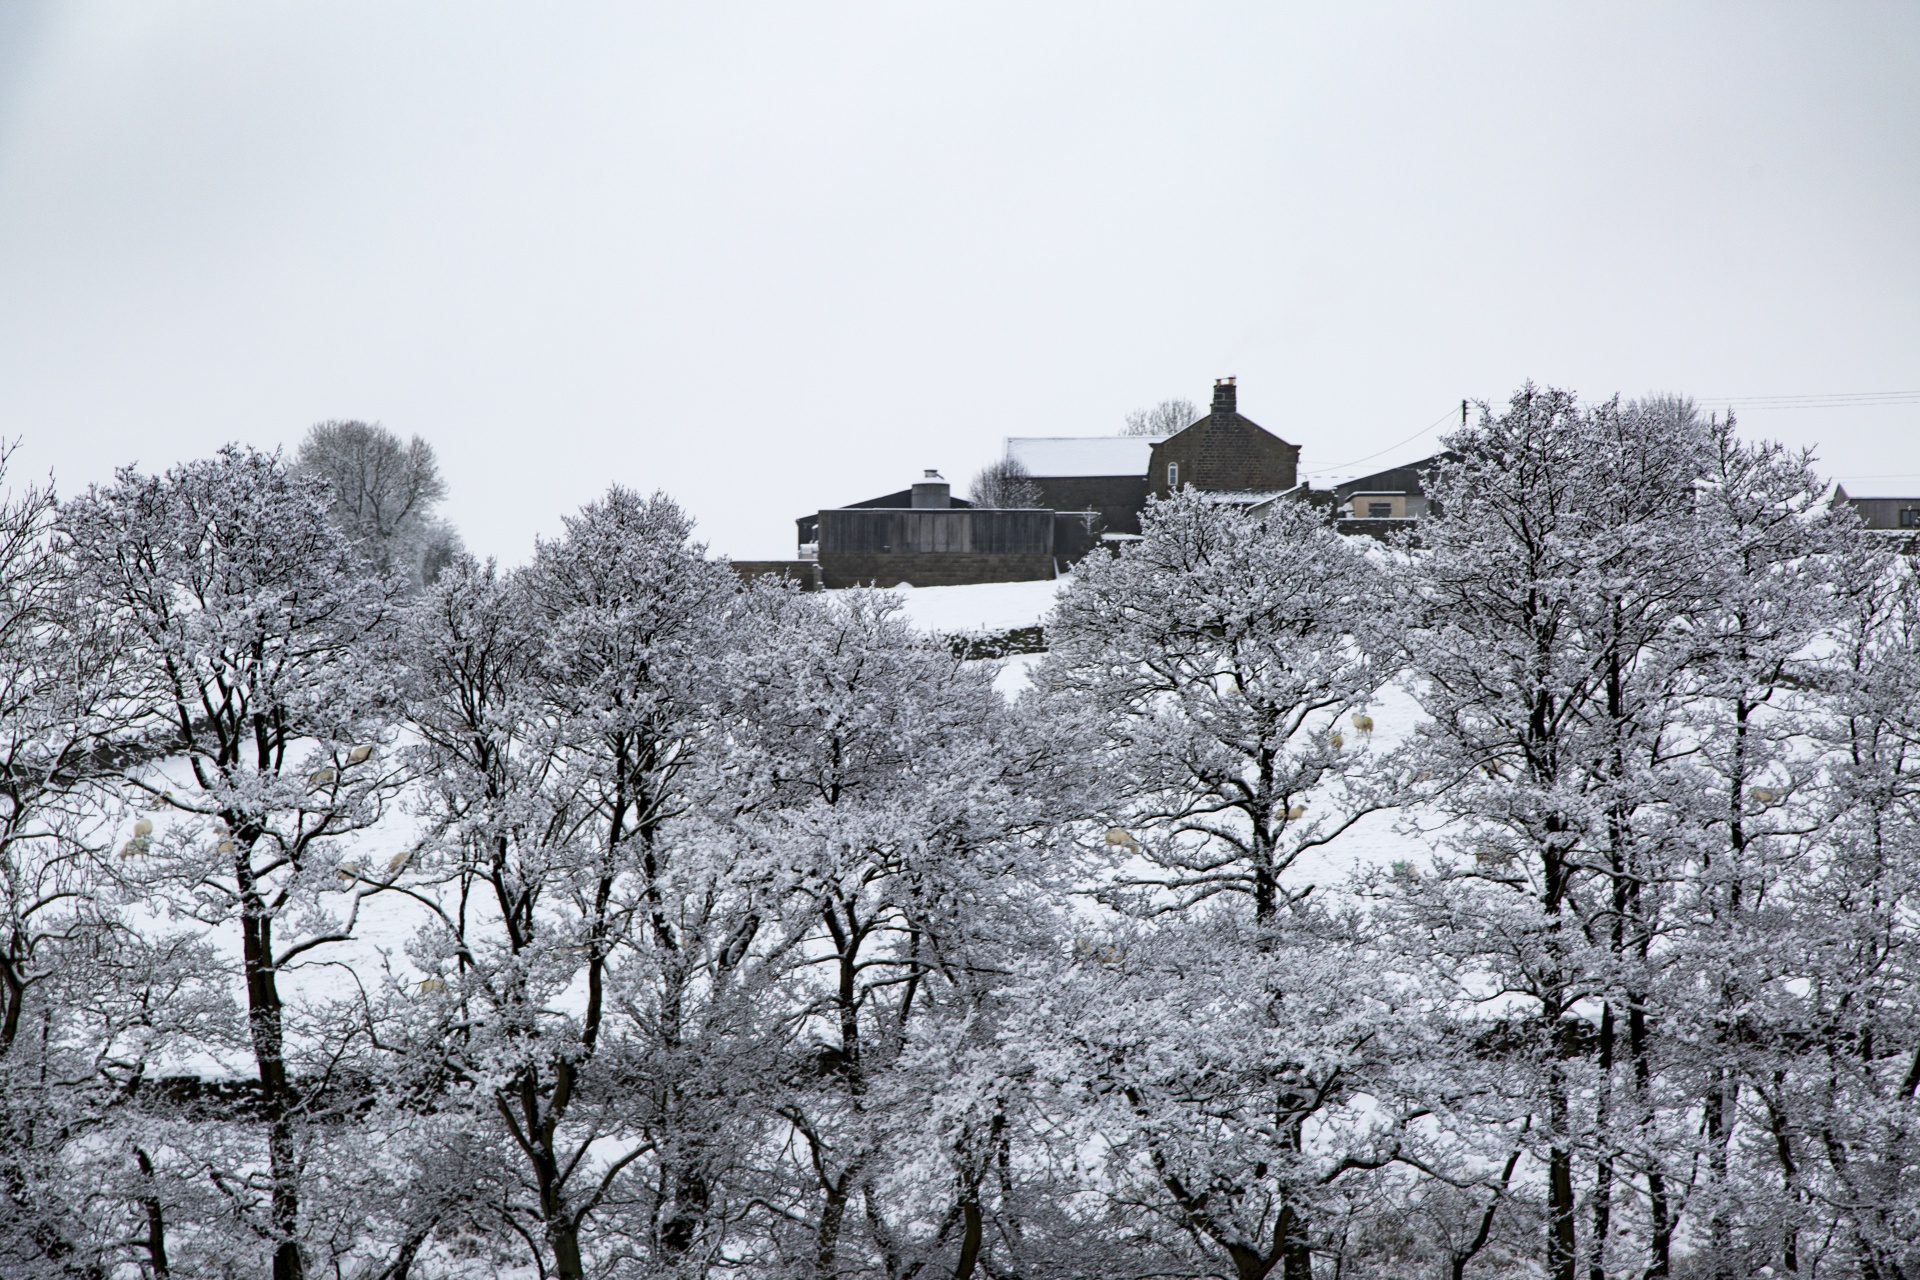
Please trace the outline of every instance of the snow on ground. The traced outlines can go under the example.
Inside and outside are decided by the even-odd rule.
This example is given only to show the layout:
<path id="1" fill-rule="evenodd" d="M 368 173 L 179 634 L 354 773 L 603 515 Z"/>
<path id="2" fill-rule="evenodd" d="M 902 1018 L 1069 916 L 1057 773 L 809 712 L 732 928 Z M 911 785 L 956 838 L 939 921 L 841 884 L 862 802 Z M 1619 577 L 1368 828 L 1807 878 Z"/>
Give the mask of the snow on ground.
<path id="1" fill-rule="evenodd" d="M 1070 577 L 1060 579 L 938 587 L 915 587 L 903 584 L 891 590 L 903 601 L 903 615 L 913 626 L 941 635 L 961 633 L 995 633 L 1040 625 Z M 1031 670 L 1042 654 L 1018 654 L 1002 659 L 994 687 L 1004 696 L 1012 699 L 1029 686 Z"/>
<path id="2" fill-rule="evenodd" d="M 1015 698 L 1030 686 L 1032 668 L 1044 657 L 1042 653 L 1012 655 L 999 660 L 1000 667 L 994 681 L 994 687 L 1002 696 L 1010 699 Z"/>
<path id="3" fill-rule="evenodd" d="M 1039 625 L 1068 578 L 1058 579 L 936 587 L 898 586 L 892 590 L 903 600 L 903 616 L 918 627 L 943 634 L 963 632 L 994 632 Z"/>
<path id="4" fill-rule="evenodd" d="M 1339 887 L 1353 874 L 1405 861 L 1428 866 L 1435 850 L 1433 838 L 1408 831 L 1409 819 L 1424 819 L 1420 826 L 1432 827 L 1432 815 L 1403 810 L 1385 810 L 1368 815 L 1326 845 L 1306 852 L 1294 863 L 1292 883 L 1310 883 L 1326 887 Z M 1396 681 L 1381 690 L 1368 710 L 1375 726 L 1371 735 L 1362 735 L 1349 725 L 1340 726 L 1348 749 L 1380 753 L 1401 745 L 1424 715 L 1404 681 Z"/>

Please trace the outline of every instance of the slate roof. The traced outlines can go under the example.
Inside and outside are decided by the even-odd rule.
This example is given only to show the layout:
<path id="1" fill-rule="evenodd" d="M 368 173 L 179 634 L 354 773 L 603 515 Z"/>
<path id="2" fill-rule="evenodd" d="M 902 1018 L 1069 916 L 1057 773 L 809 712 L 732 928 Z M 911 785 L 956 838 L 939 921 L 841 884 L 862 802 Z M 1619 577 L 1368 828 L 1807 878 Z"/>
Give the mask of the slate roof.
<path id="1" fill-rule="evenodd" d="M 1913 501 L 1920 500 L 1920 481 L 1910 480 L 1904 482 L 1864 480 L 1851 483 L 1835 485 L 1834 500 L 1878 500 Z"/>

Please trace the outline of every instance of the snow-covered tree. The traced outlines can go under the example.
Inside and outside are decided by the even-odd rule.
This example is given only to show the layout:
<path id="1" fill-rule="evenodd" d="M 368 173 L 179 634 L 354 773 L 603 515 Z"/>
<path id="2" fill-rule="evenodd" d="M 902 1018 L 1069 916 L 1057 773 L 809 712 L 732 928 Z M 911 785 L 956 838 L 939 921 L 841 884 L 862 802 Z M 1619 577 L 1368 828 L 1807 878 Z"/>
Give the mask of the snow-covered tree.
<path id="1" fill-rule="evenodd" d="M 115 808 L 111 779 L 125 730 L 117 637 L 75 600 L 70 562 L 54 537 L 55 503 L 50 490 L 30 484 L 0 497 L 0 1271 L 24 1277 L 76 1275 L 124 1262 L 122 1216 L 140 1197 L 137 1189 L 116 1197 L 108 1188 L 139 1182 L 140 1144 L 129 1101 L 160 1056 L 217 1011 L 199 979 L 205 949 L 170 930 L 149 928 L 143 939 L 104 890 L 100 866 Z M 13 446 L 0 445 L 0 486 L 5 486 Z"/>
<path id="2" fill-rule="evenodd" d="M 1401 881 L 1414 910 L 1410 934 L 1463 1006 L 1489 1010 L 1486 1033 L 1513 1061 L 1505 1089 L 1487 1088 L 1480 1123 L 1509 1129 L 1525 1118 L 1544 1167 L 1547 1271 L 1556 1280 L 1572 1280 L 1578 1267 L 1575 1162 L 1591 1128 L 1610 1123 L 1605 1115 L 1575 1114 L 1595 1070 L 1610 1079 L 1618 1009 L 1645 1084 L 1645 990 L 1633 962 L 1652 934 L 1644 890 L 1662 881 L 1660 832 L 1642 812 L 1664 764 L 1663 736 L 1677 710 L 1677 670 L 1685 662 L 1688 611 L 1702 589 L 1691 523 L 1702 441 L 1690 424 L 1661 411 L 1609 405 L 1587 412 L 1567 393 L 1524 388 L 1507 408 L 1448 439 L 1449 455 L 1429 484 L 1446 515 L 1429 523 L 1409 575 L 1410 660 L 1427 716 L 1415 749 L 1450 825 L 1444 839 L 1460 856 L 1423 883 L 1417 869 Z M 1657 1143 L 1643 1181 L 1659 1259 L 1671 1230 Z M 1596 1239 L 1605 1239 L 1615 1173 L 1604 1136 L 1597 1166 Z"/>
<path id="3" fill-rule="evenodd" d="M 725 841 L 704 836 L 698 755 L 711 730 L 712 672 L 725 647 L 723 622 L 734 592 L 731 575 L 690 540 L 690 523 L 670 501 L 617 489 L 568 520 L 562 538 L 541 544 L 530 567 L 510 576 L 458 561 L 418 605 L 409 633 L 417 667 L 412 698 L 441 891 L 418 955 L 431 974 L 421 985 L 423 1020 L 409 1032 L 428 1068 L 499 1126 L 518 1157 L 500 1212 L 554 1274 L 572 1279 L 592 1269 L 595 1215 L 661 1268 L 697 1269 L 721 1245 L 717 1177 L 740 1134 L 714 1132 L 713 1113 L 736 1105 L 728 1091 L 740 1084 L 737 971 L 756 930 L 730 871 Z"/>
<path id="4" fill-rule="evenodd" d="M 1179 1267 L 1226 1266 L 1237 1276 L 1310 1277 L 1316 1252 L 1338 1255 L 1349 1185 L 1410 1155 L 1408 1117 L 1377 1083 L 1399 1050 L 1401 1016 L 1391 986 L 1294 873 L 1297 861 L 1398 799 L 1393 763 L 1372 751 L 1370 704 L 1390 676 L 1391 587 L 1379 569 L 1306 504 L 1280 503 L 1255 516 L 1186 491 L 1147 510 L 1141 543 L 1083 565 L 1053 614 L 1034 707 L 1098 741 L 1082 791 L 1113 864 L 1101 897 L 1146 922 L 1088 942 L 1058 989 L 1077 1004 L 1055 1015 L 1057 1076 L 1077 1088 L 1058 1094 L 1087 1148 L 1104 1152 L 1089 1179 L 1123 1237 L 1150 1241 Z"/>
<path id="5" fill-rule="evenodd" d="M 1257 920 L 1269 920 L 1308 891 L 1282 882 L 1301 854 L 1330 842 L 1364 816 L 1392 803 L 1396 794 L 1372 759 L 1369 703 L 1395 670 L 1379 653 L 1390 591 L 1381 573 L 1306 504 L 1286 502 L 1251 517 L 1195 491 L 1152 504 L 1143 518 L 1144 539 L 1111 558 L 1091 557 L 1080 566 L 1049 621 L 1050 656 L 1036 674 L 1037 685 L 1069 718 L 1089 720 L 1105 751 L 1100 778 L 1113 797 L 1111 841 L 1149 864 L 1118 875 L 1116 887 L 1153 893 L 1149 906 L 1187 906 L 1226 891 L 1249 897 Z"/>
<path id="6" fill-rule="evenodd" d="M 352 937 L 362 898 L 391 884 L 395 873 L 342 858 L 343 841 L 379 822 L 401 779 L 380 751 L 392 728 L 394 583 L 363 575 L 344 536 L 329 522 L 322 485 L 290 474 L 278 457 L 235 446 L 153 477 L 128 469 L 63 506 L 60 519 L 81 594 L 96 624 L 113 628 L 123 647 L 117 694 L 157 759 L 132 764 L 123 779 L 148 808 L 122 845 L 128 876 L 182 917 L 237 934 L 250 1052 L 258 1077 L 266 1143 L 264 1175 L 256 1158 L 217 1170 L 235 1218 L 228 1231 L 264 1242 L 276 1280 L 295 1280 L 304 1273 L 301 1182 L 319 1112 L 336 1103 L 339 1034 L 319 1026 L 310 1043 L 296 1033 L 283 982 L 328 945 Z"/>
<path id="7" fill-rule="evenodd" d="M 1888 548 L 1866 547 L 1832 565 L 1826 578 L 1840 607 L 1824 639 L 1831 648 L 1815 737 L 1829 751 L 1826 784 L 1803 804 L 1762 796 L 1753 805 L 1777 811 L 1814 810 L 1793 824 L 1813 846 L 1783 875 L 1766 884 L 1769 970 L 1749 974 L 1736 1027 L 1747 1064 L 1747 1146 L 1755 1159 L 1755 1182 L 1729 1195 L 1727 1237 L 1747 1258 L 1807 1272 L 1820 1267 L 1874 1278 L 1912 1275 L 1920 1259 L 1920 1075 L 1920 599 L 1910 559 Z"/>
<path id="8" fill-rule="evenodd" d="M 1018 1221 L 1026 1191 L 1013 1174 L 1011 1098 L 985 1063 L 990 1062 L 1014 967 L 1057 942 L 1048 886 L 1070 868 L 1046 866 L 1040 841 L 1059 802 L 1051 746 L 1016 723 L 994 688 L 991 666 L 960 661 L 939 641 L 910 629 L 884 593 L 854 592 L 832 602 L 787 593 L 768 599 L 763 637 L 739 648 L 728 670 L 727 768 L 736 774 L 741 803 L 732 825 L 780 890 L 782 911 L 768 957 L 784 967 L 795 1033 L 776 1107 L 790 1134 L 772 1171 L 785 1189 L 768 1226 L 785 1274 L 906 1276 L 936 1266 L 959 1277 L 1024 1268 Z"/>

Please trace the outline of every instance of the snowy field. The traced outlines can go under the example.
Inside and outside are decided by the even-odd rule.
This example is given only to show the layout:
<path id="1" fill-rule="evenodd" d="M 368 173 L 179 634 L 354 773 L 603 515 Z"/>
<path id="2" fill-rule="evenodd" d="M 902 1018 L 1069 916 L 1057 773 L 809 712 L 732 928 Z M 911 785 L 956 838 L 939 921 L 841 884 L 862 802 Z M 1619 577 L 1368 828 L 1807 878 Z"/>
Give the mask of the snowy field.
<path id="1" fill-rule="evenodd" d="M 1061 590 L 1070 580 L 1070 575 L 1060 579 L 938 587 L 917 587 L 902 585 L 892 590 L 904 602 L 903 615 L 917 627 L 943 634 L 1004 631 L 1040 624 Z"/>

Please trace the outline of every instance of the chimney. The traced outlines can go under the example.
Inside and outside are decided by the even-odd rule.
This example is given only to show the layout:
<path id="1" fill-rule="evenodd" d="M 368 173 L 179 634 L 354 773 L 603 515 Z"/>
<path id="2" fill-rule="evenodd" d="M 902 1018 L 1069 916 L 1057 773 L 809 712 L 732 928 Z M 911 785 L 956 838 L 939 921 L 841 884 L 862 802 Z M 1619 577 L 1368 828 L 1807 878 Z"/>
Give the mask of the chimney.
<path id="1" fill-rule="evenodd" d="M 950 486 L 935 469 L 927 469 L 922 479 L 912 485 L 911 507 L 915 509 L 948 509 L 951 505 Z"/>
<path id="2" fill-rule="evenodd" d="M 1211 412 L 1215 414 L 1237 413 L 1235 378 L 1230 376 L 1222 379 L 1217 379 L 1214 386 Z"/>

